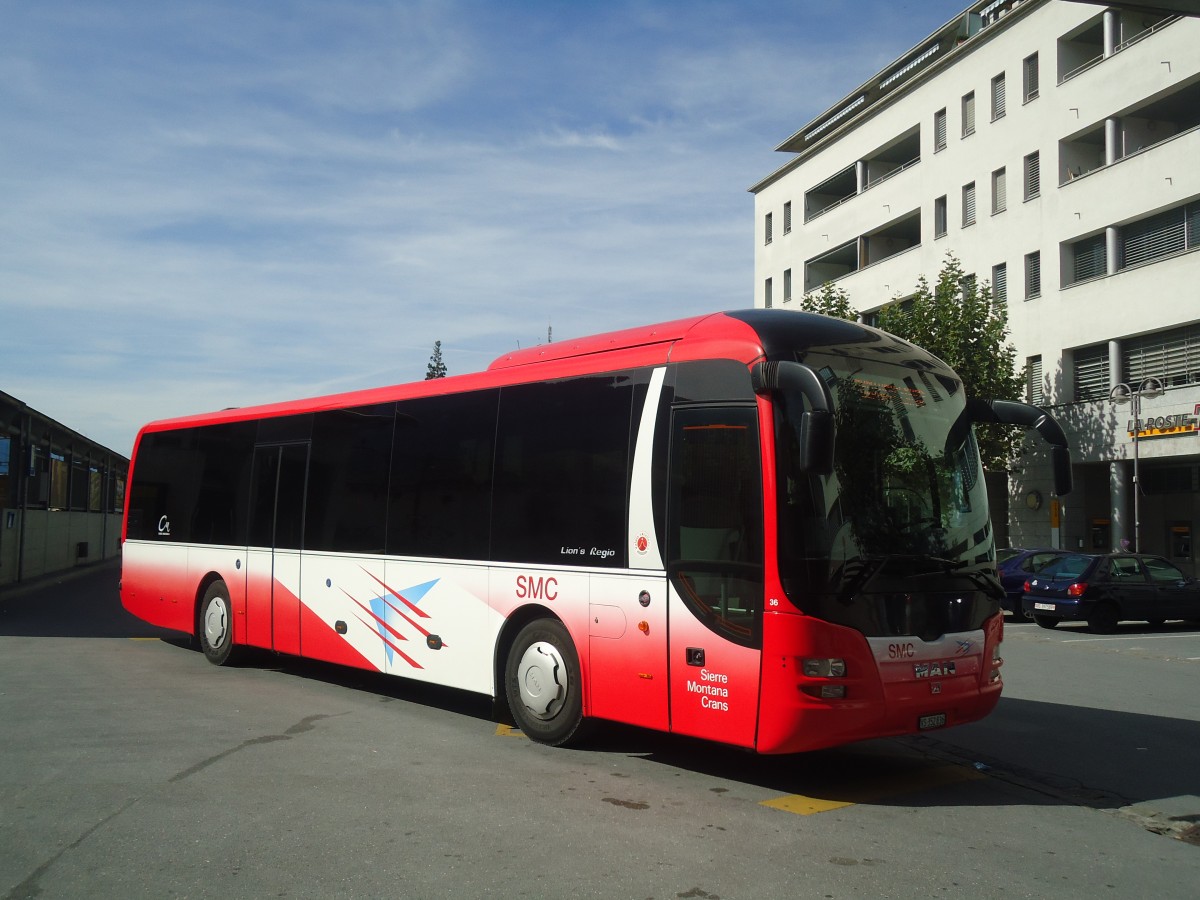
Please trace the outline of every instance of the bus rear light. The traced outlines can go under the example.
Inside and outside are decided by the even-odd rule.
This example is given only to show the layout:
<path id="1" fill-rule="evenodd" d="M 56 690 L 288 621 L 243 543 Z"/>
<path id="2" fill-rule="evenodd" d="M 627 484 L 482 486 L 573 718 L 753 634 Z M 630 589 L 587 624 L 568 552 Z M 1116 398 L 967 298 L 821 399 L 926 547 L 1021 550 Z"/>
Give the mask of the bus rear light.
<path id="1" fill-rule="evenodd" d="M 802 671 L 805 676 L 810 677 L 839 678 L 844 677 L 846 673 L 845 663 L 843 659 L 837 658 L 802 658 Z"/>
<path id="2" fill-rule="evenodd" d="M 1082 597 L 1088 586 L 1087 583 L 1077 582 L 1071 584 L 1067 589 L 1067 594 L 1069 597 L 1076 598 Z"/>
<path id="3" fill-rule="evenodd" d="M 826 700 L 833 699 L 846 699 L 846 686 L 842 684 L 821 684 L 819 685 L 801 685 L 800 688 L 802 692 L 813 697 Z"/>

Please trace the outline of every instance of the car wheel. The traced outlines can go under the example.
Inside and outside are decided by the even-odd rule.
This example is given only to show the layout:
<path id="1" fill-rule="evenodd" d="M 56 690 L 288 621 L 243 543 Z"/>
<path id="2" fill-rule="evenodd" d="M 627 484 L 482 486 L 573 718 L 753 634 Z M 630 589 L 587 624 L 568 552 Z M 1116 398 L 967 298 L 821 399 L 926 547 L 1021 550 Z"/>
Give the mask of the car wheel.
<path id="1" fill-rule="evenodd" d="M 518 726 L 530 739 L 554 746 L 564 745 L 579 735 L 582 718 L 581 670 L 573 641 L 561 622 L 548 618 L 533 621 L 521 630 L 512 646 L 507 659 L 505 674 L 506 693 L 510 710 Z"/>
<path id="2" fill-rule="evenodd" d="M 1042 628 L 1051 629 L 1055 628 L 1059 623 L 1059 619 L 1042 615 L 1033 614 L 1033 619 L 1036 624 Z"/>
<path id="3" fill-rule="evenodd" d="M 1087 621 L 1089 630 L 1094 633 L 1111 633 L 1115 631 L 1119 620 L 1119 611 L 1116 606 L 1110 603 L 1102 603 L 1095 608 Z"/>

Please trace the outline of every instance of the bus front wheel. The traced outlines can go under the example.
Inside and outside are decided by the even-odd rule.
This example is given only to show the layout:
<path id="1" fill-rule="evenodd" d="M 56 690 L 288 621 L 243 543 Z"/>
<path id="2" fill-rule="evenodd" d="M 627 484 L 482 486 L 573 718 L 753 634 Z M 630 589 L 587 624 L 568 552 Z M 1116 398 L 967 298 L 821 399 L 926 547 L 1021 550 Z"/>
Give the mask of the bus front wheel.
<path id="1" fill-rule="evenodd" d="M 228 590 L 223 581 L 217 580 L 209 586 L 200 604 L 197 630 L 201 648 L 209 661 L 216 665 L 223 665 L 230 660 L 233 648 L 232 627 L 232 613 Z"/>
<path id="2" fill-rule="evenodd" d="M 505 668 L 505 685 L 508 704 L 516 723 L 531 740 L 560 747 L 578 736 L 583 719 L 580 664 L 572 639 L 564 626 L 556 619 L 538 619 L 523 627 L 510 649 Z"/>

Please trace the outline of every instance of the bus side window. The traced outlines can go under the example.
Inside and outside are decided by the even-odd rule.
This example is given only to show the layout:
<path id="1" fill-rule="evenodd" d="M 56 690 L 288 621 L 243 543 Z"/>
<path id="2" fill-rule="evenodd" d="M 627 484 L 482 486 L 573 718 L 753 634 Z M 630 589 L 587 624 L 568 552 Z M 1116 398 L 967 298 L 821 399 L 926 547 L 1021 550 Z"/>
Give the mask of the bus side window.
<path id="1" fill-rule="evenodd" d="M 754 647 L 759 642 L 763 591 L 763 533 L 760 466 L 756 409 L 751 407 L 679 409 L 674 414 L 671 456 L 671 481 L 669 514 L 670 550 L 669 574 L 684 603 L 712 630 L 733 641 Z"/>

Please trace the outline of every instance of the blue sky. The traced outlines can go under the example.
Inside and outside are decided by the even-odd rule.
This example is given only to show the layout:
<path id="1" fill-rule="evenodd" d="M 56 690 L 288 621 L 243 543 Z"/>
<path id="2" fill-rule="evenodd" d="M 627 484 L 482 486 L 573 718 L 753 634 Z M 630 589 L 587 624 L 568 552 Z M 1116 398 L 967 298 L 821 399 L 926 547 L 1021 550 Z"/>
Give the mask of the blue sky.
<path id="1" fill-rule="evenodd" d="M 967 7 L 965 0 L 736 2 L 222 2 L 47 2 L 4 5 L 0 63 L 0 389 L 116 451 L 128 455 L 138 426 L 151 419 L 421 379 L 436 340 L 451 374 L 476 371 L 510 349 L 603 331 L 753 304 L 753 199 L 746 189 L 789 159 L 772 149 L 821 111 Z"/>

